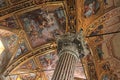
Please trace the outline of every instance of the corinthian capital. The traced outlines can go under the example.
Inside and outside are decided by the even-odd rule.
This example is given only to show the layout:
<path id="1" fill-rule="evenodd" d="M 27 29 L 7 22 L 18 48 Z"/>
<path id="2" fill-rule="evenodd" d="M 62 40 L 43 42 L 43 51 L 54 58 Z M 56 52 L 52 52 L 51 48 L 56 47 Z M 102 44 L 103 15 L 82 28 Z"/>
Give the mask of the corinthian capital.
<path id="1" fill-rule="evenodd" d="M 78 56 L 82 57 L 80 56 L 84 57 L 83 56 L 88 54 L 89 52 L 89 50 L 87 48 L 86 43 L 85 43 L 83 34 L 82 29 L 80 32 L 76 34 L 74 33 L 67 33 L 63 35 L 57 37 L 57 46 L 58 44 L 57 49 L 58 53 L 62 52 L 63 51 L 71 51 L 78 54 L 76 55 Z"/>

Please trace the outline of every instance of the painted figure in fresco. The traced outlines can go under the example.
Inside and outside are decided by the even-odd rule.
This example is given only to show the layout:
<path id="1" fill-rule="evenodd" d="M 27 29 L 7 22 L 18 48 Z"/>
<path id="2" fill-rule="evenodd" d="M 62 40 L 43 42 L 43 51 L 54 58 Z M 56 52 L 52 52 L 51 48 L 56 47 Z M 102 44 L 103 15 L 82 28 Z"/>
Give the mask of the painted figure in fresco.
<path id="1" fill-rule="evenodd" d="M 39 37 L 37 27 L 37 25 L 34 19 L 31 19 L 30 22 L 31 23 L 30 26 L 30 31 L 31 41 L 37 40 Z"/>
<path id="2" fill-rule="evenodd" d="M 53 17 L 52 18 L 50 14 L 46 12 L 46 13 L 43 14 L 44 17 L 46 21 L 46 27 L 50 27 L 54 25 L 54 20 Z M 53 15 L 52 15 L 53 16 Z"/>
<path id="3" fill-rule="evenodd" d="M 44 28 L 44 27 L 41 23 L 39 26 L 39 37 L 42 37 L 42 32 Z"/>
<path id="4" fill-rule="evenodd" d="M 29 35 L 30 33 L 30 29 L 31 31 L 30 26 L 30 22 L 29 18 L 25 17 L 23 20 L 25 28 L 25 30 Z"/>
<path id="5" fill-rule="evenodd" d="M 28 51 L 26 46 L 25 43 L 21 43 L 20 45 L 19 43 L 19 47 L 15 57 L 17 57 L 22 54 Z"/>
<path id="6" fill-rule="evenodd" d="M 96 0 L 85 0 L 84 7 L 85 11 L 84 9 L 84 15 L 86 18 L 91 16 L 93 14 L 97 14 L 95 13 L 99 10 L 100 6 L 98 1 Z"/>
<path id="7" fill-rule="evenodd" d="M 45 57 L 46 63 L 47 61 L 47 66 L 50 66 L 52 63 L 52 54 L 47 54 Z"/>

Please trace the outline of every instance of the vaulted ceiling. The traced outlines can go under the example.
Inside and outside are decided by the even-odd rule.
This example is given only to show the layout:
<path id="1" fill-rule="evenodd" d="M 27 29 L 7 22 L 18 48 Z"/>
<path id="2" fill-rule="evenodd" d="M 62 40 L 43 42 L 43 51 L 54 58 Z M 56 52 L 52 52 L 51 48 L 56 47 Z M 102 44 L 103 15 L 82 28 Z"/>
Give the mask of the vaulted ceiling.
<path id="1" fill-rule="evenodd" d="M 110 67 L 112 71 L 120 77 L 120 67 L 115 65 L 120 65 L 120 59 L 119 50 L 120 46 L 119 42 L 120 38 L 120 34 L 114 34 L 102 36 L 88 37 L 87 36 L 92 36 L 100 34 L 108 33 L 112 32 L 119 31 L 120 27 L 120 1 L 118 0 L 63 0 L 10 0 L 0 0 L 0 39 L 5 47 L 4 51 L 0 54 L 0 74 L 3 74 L 7 76 L 8 80 L 16 80 L 20 78 L 22 79 L 33 80 L 41 80 L 42 77 L 45 80 L 51 80 L 52 75 L 56 65 L 58 58 L 56 50 L 57 45 L 56 44 L 56 36 L 64 34 L 66 32 L 79 32 L 80 28 L 83 28 L 84 32 L 84 34 L 86 37 L 85 40 L 87 40 L 89 46 L 92 51 L 92 56 L 93 56 L 96 68 L 101 70 L 96 71 L 98 72 L 96 73 L 102 76 L 98 76 L 99 80 L 103 75 L 106 75 L 105 71 L 101 67 L 104 63 L 109 62 L 111 66 Z M 89 77 L 87 77 L 87 73 L 86 64 L 85 66 L 86 59 L 83 59 L 81 63 L 81 59 L 76 65 L 75 73 L 74 75 L 75 77 L 81 79 L 85 79 Z M 103 52 L 102 57 L 100 56 L 99 55 L 97 51 L 96 50 L 98 46 Z"/>

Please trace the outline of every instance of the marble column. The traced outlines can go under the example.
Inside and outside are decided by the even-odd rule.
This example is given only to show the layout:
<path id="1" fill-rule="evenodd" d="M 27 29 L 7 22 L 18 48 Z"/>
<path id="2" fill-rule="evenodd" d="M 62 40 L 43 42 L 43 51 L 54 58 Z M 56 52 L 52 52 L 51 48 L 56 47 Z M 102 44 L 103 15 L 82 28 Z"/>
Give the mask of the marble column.
<path id="1" fill-rule="evenodd" d="M 66 35 L 59 37 L 61 38 L 58 38 L 57 42 L 58 46 L 58 50 L 57 48 L 59 58 L 56 68 L 53 75 L 52 80 L 74 80 L 74 72 L 76 63 L 79 58 L 79 53 L 78 44 L 75 43 L 75 35 L 71 34 L 67 35 Z"/>

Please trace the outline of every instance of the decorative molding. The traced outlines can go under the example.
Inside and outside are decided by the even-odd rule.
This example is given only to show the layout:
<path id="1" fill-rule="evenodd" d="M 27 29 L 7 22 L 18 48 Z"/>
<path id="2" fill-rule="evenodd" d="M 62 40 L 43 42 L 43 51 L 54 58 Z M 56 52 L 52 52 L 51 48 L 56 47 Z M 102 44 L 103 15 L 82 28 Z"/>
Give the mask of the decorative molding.
<path id="1" fill-rule="evenodd" d="M 66 29 L 70 32 L 75 32 L 76 31 L 77 21 L 77 17 L 76 12 L 77 14 L 76 9 L 76 0 L 66 0 L 66 8 L 68 20 L 68 29 Z"/>
<path id="2" fill-rule="evenodd" d="M 11 6 L 7 8 L 0 11 L 0 17 L 4 16 L 11 13 L 16 12 L 18 11 L 29 7 L 29 8 L 34 5 L 35 5 L 33 1 L 30 0 L 30 1 L 22 3 L 19 4 L 14 6 L 14 5 Z"/>

